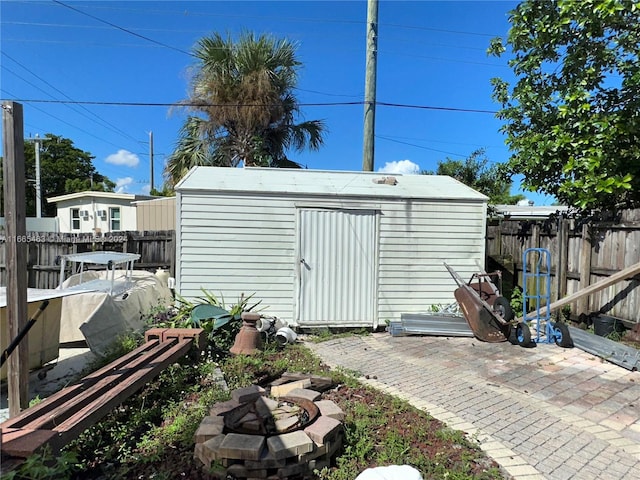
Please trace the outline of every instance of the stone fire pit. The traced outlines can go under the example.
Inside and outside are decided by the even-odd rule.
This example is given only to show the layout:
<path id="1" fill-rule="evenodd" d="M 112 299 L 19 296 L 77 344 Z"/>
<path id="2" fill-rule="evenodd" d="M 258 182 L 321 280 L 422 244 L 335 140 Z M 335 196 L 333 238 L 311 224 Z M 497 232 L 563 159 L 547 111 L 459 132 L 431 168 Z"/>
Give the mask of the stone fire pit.
<path id="1" fill-rule="evenodd" d="M 330 464 L 331 460 L 342 444 L 344 412 L 332 401 L 322 400 L 320 390 L 330 385 L 331 381 L 323 377 L 303 376 L 299 374 L 286 375 L 272 384 L 268 391 L 258 385 L 232 391 L 232 400 L 215 404 L 196 432 L 194 457 L 220 478 L 257 479 L 297 479 L 310 477 L 314 469 L 321 469 Z"/>

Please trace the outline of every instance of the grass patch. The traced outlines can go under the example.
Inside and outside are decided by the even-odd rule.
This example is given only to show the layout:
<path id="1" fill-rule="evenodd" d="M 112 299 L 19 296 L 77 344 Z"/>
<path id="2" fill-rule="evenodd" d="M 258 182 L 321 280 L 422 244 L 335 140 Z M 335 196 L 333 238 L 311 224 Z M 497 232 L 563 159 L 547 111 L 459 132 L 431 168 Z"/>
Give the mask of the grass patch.
<path id="1" fill-rule="evenodd" d="M 212 404 L 229 398 L 229 392 L 216 383 L 216 368 L 221 370 L 230 390 L 254 384 L 264 385 L 287 371 L 309 373 L 331 377 L 336 387 L 324 393 L 324 397 L 335 402 L 345 413 L 345 441 L 332 466 L 315 473 L 316 480 L 352 480 L 366 468 L 392 464 L 409 464 L 420 470 L 424 478 L 475 479 L 487 480 L 503 478 L 495 463 L 486 457 L 474 443 L 466 439 L 462 432 L 449 429 L 440 422 L 402 400 L 360 384 L 357 379 L 358 372 L 339 369 L 331 370 L 307 348 L 299 343 L 278 349 L 271 345 L 264 351 L 254 356 L 226 357 L 215 362 L 207 355 L 188 356 L 170 366 L 157 378 L 66 447 L 59 458 L 31 458 L 28 469 L 12 477 L 3 475 L 1 479 L 54 478 L 63 480 L 152 479 L 171 479 L 212 480 L 211 472 L 205 472 L 193 457 L 193 435 Z M 136 346 L 135 342 L 123 341 L 124 349 Z M 47 464 L 51 474 L 43 473 Z"/>

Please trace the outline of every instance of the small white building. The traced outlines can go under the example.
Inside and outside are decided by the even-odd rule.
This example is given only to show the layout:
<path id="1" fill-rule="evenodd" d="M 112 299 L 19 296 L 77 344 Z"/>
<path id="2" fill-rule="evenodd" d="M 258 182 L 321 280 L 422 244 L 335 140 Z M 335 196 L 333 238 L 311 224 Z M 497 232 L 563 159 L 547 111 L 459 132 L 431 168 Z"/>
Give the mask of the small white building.
<path id="1" fill-rule="evenodd" d="M 548 218 L 555 213 L 556 215 L 566 213 L 569 211 L 569 207 L 565 206 L 549 206 L 519 205 L 504 205 L 498 204 L 493 207 L 496 215 L 501 218 L 515 220 L 543 220 Z"/>
<path id="2" fill-rule="evenodd" d="M 177 247 L 176 284 L 179 294 L 187 298 L 201 297 L 203 288 L 224 299 L 227 305 L 235 303 L 239 297 L 253 295 L 252 302 L 259 302 L 264 314 L 277 316 L 299 327 L 377 327 L 387 321 L 399 321 L 401 313 L 425 312 L 434 304 L 448 304 L 454 301 L 455 283 L 443 265 L 445 261 L 464 277 L 478 271 L 477 262 L 484 265 L 487 197 L 447 176 L 389 175 L 369 172 L 323 171 L 288 169 L 195 167 L 177 185 Z"/>
<path id="3" fill-rule="evenodd" d="M 149 196 L 131 194 L 95 191 L 85 191 L 47 198 L 47 202 L 57 204 L 57 214 L 59 225 L 59 231 L 65 233 L 87 233 L 96 234 L 120 231 L 135 231 L 137 226 L 136 209 L 132 202 L 154 198 Z"/>

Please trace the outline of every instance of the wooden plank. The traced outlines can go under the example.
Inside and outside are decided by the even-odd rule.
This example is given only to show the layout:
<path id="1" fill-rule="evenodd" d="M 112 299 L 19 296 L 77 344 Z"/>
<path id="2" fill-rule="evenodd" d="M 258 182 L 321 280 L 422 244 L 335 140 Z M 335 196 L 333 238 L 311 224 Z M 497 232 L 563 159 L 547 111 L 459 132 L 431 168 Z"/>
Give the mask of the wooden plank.
<path id="1" fill-rule="evenodd" d="M 25 169 L 23 124 L 23 109 L 20 103 L 8 101 L 2 103 L 3 131 L 3 149 L 4 153 L 3 168 L 5 228 L 7 243 L 5 242 L 7 271 L 6 282 L 12 288 L 7 288 L 6 316 L 9 336 L 7 344 L 17 337 L 27 324 L 27 253 L 26 234 Z M 8 359 L 7 368 L 9 416 L 14 416 L 28 406 L 29 395 L 28 391 L 29 357 L 28 339 L 26 336 L 19 344 Z M 6 332 L 0 332 L 3 336 Z"/>
<path id="2" fill-rule="evenodd" d="M 80 383 L 64 389 L 48 398 L 40 404 L 25 411 L 20 417 L 1 423 L 2 431 L 8 441 L 3 443 L 3 452 L 17 456 L 28 456 L 46 443 L 56 451 L 99 420 L 111 410 L 120 404 L 161 372 L 167 366 L 186 354 L 193 345 L 194 338 L 184 338 L 177 342 L 173 340 L 160 343 L 157 339 L 150 340 L 137 349 L 84 378 Z"/>
<path id="3" fill-rule="evenodd" d="M 83 388 L 79 394 L 67 399 L 64 403 L 29 423 L 29 428 L 59 430 L 60 425 L 78 412 L 84 410 L 86 405 L 93 404 L 101 399 L 111 391 L 118 391 L 122 386 L 126 385 L 131 381 L 128 377 L 134 374 L 137 368 L 144 368 L 150 360 L 164 353 L 171 345 L 167 343 L 159 343 L 150 350 L 139 356 L 135 357 L 120 368 L 112 369 L 100 377 L 88 388 Z"/>
<path id="4" fill-rule="evenodd" d="M 547 307 L 542 307 L 540 310 L 540 315 L 546 314 L 548 308 L 550 312 L 552 312 L 562 307 L 594 293 L 602 290 L 607 287 L 625 279 L 630 278 L 640 273 L 640 262 L 627 268 L 626 268 L 609 277 L 584 288 L 579 289 L 578 291 L 564 298 L 552 303 Z M 517 321 L 522 321 L 521 316 Z"/>
<path id="5" fill-rule="evenodd" d="M 94 401 L 90 403 L 53 429 L 60 433 L 63 443 L 67 443 L 95 423 L 111 410 L 116 407 L 156 376 L 165 368 L 179 358 L 185 355 L 192 347 L 193 339 L 186 339 L 176 344 L 152 362 L 134 371 L 134 372 L 121 388 L 113 389 Z"/>
<path id="6" fill-rule="evenodd" d="M 20 428 L 28 426 L 32 422 L 39 417 L 46 414 L 59 406 L 64 404 L 68 399 L 81 394 L 85 390 L 95 383 L 103 376 L 111 371 L 120 369 L 134 358 L 155 347 L 159 342 L 157 339 L 144 344 L 100 369 L 86 376 L 78 383 L 65 388 L 51 395 L 38 404 L 24 411 L 19 415 L 4 422 L 0 425 L 3 431 L 9 428 Z"/>

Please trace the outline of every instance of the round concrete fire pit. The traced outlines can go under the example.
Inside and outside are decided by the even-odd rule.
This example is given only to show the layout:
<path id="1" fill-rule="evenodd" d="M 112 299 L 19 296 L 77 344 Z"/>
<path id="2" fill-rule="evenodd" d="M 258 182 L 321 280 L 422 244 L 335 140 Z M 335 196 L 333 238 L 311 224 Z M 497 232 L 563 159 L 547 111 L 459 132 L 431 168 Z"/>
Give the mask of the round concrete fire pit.
<path id="1" fill-rule="evenodd" d="M 313 378 L 331 382 L 323 377 L 301 378 L 297 375 L 297 380 L 272 386 L 268 391 L 258 385 L 233 391 L 231 400 L 215 404 L 202 422 L 195 436 L 195 457 L 206 467 L 210 469 L 221 479 L 230 475 L 237 479 L 256 478 L 298 479 L 308 477 L 314 470 L 329 466 L 332 458 L 342 445 L 344 413 L 333 401 L 321 400 L 320 392 L 309 388 Z"/>

